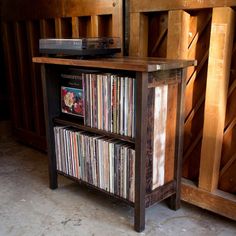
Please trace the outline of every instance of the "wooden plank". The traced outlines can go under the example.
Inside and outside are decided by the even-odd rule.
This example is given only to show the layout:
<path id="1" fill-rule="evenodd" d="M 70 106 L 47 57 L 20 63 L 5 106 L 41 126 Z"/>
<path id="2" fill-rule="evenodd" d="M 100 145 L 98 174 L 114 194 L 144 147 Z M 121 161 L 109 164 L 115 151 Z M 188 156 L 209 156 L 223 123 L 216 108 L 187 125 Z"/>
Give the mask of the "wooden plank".
<path id="1" fill-rule="evenodd" d="M 228 193 L 217 190 L 213 192 L 209 192 L 199 188 L 192 182 L 182 178 L 181 197 L 182 200 L 200 207 L 211 211 L 229 218 L 235 220 L 236 220 L 236 196 L 232 194 L 228 194 Z"/>
<path id="2" fill-rule="evenodd" d="M 178 84 L 177 100 L 177 104 L 176 125 L 175 147 L 174 172 L 174 178 L 176 182 L 176 193 L 170 197 L 170 208 L 176 210 L 180 208 L 180 190 L 181 186 L 182 166 L 183 147 L 184 127 L 184 111 L 185 93 L 185 89 L 186 85 L 185 81 L 186 73 L 187 68 L 183 68 L 181 72 L 181 83 Z"/>
<path id="3" fill-rule="evenodd" d="M 72 17 L 72 37 L 74 38 L 78 38 L 79 36 L 79 21 L 78 17 Z"/>
<path id="4" fill-rule="evenodd" d="M 75 16 L 83 16 L 96 15 L 109 14 L 113 14 L 121 5 L 122 7 L 122 0 L 118 0 L 113 2 L 105 0 L 63 0 L 62 3 L 63 15 L 64 17 Z"/>
<path id="5" fill-rule="evenodd" d="M 43 111 L 42 108 L 40 112 L 40 103 L 39 99 L 41 94 L 39 92 L 40 90 L 37 81 L 40 79 L 38 75 L 39 75 L 40 71 L 37 65 L 31 62 L 29 70 L 31 82 L 31 89 L 33 94 L 32 99 L 34 105 L 33 106 L 33 113 L 35 128 L 36 133 L 40 135 L 43 132 L 41 122 L 41 115 Z M 29 57 L 31 58 L 38 55 L 39 54 L 38 49 L 39 30 L 39 26 L 37 30 L 36 27 L 32 21 L 28 21 L 30 22 L 27 22 L 27 39 L 29 47 Z"/>
<path id="6" fill-rule="evenodd" d="M 147 56 L 148 44 L 148 18 L 146 15 L 137 13 L 132 13 L 134 14 L 130 14 L 130 42 L 133 42 L 131 43 L 130 44 L 129 51 L 129 55 L 132 56 Z"/>
<path id="7" fill-rule="evenodd" d="M 144 72 L 153 72 L 162 70 L 167 71 L 165 74 L 169 72 L 167 70 L 184 68 L 190 66 L 196 65 L 196 62 L 192 60 L 171 60 L 160 58 L 150 58 L 146 57 L 142 58 L 140 57 L 121 57 L 107 58 L 103 60 L 101 58 L 97 59 L 84 60 L 76 59 L 49 58 L 47 57 L 34 57 L 32 62 L 39 63 L 52 64 L 65 65 L 78 66 L 99 68 L 108 69 L 117 69 L 119 66 L 119 70 L 126 70 Z"/>
<path id="8" fill-rule="evenodd" d="M 62 23 L 61 18 L 55 18 L 55 34 L 56 38 L 62 38 L 63 37 L 62 34 Z"/>
<path id="9" fill-rule="evenodd" d="M 200 0 L 196 1 L 196 0 L 187 0 L 182 1 L 176 0 L 171 0 L 165 1 L 167 0 L 150 1 L 146 1 L 132 0 L 130 4 L 130 12 L 133 13 L 147 12 L 162 11 L 170 10 L 193 9 L 208 8 L 219 7 L 236 6 L 236 1 L 234 0 L 203 0 L 205 1 Z"/>
<path id="10" fill-rule="evenodd" d="M 165 155 L 165 181 L 163 182 L 167 183 L 170 181 L 174 179 L 174 160 L 175 144 L 175 140 L 172 138 L 176 136 L 176 123 L 172 121 L 176 120 L 177 110 L 177 99 L 176 101 L 177 93 L 177 84 L 173 84 L 168 86 L 168 92 L 167 113 L 167 120 L 166 124 L 167 130 L 166 136 Z"/>
<path id="11" fill-rule="evenodd" d="M 18 78 L 16 79 L 20 80 L 20 87 L 22 104 L 21 111 L 23 118 L 23 124 L 24 128 L 28 130 L 32 130 L 32 119 L 31 115 L 32 107 L 31 96 L 30 81 L 28 73 L 28 62 L 26 45 L 25 24 L 24 22 L 18 22 L 14 24 L 16 49 L 16 53 L 18 62 Z"/>
<path id="12" fill-rule="evenodd" d="M 210 45 L 206 92 L 204 118 L 203 137 L 201 155 L 200 173 L 199 178 L 199 187 L 205 190 L 212 192 L 217 188 L 218 182 L 220 164 L 222 144 L 226 109 L 228 84 L 232 49 L 233 44 L 234 26 L 234 11 L 230 8 L 214 8 L 213 12 Z M 215 95 L 217 90 L 217 96 Z"/>
<path id="13" fill-rule="evenodd" d="M 99 21 L 99 16 L 97 15 L 92 15 L 91 18 L 91 36 L 94 37 L 99 37 L 99 32 L 98 28 L 100 27 L 98 27 Z"/>
<path id="14" fill-rule="evenodd" d="M 15 71 L 11 69 L 14 68 L 15 63 L 14 60 L 15 59 L 14 54 L 14 48 L 11 43 L 13 43 L 11 35 L 9 34 L 9 30 L 11 26 L 12 25 L 6 25 L 8 24 L 4 23 L 2 25 L 2 32 L 3 42 L 4 48 L 3 46 L 4 55 L 5 67 L 6 75 L 8 78 L 7 82 L 10 93 L 10 97 L 12 101 L 18 100 L 17 99 L 18 89 L 15 85 Z M 16 102 L 11 102 L 11 114 L 12 126 L 16 127 L 20 127 L 21 125 L 21 119 L 18 119 L 18 114 L 20 114 L 20 106 L 15 103 Z"/>
<path id="15" fill-rule="evenodd" d="M 163 86 L 156 87 L 154 90 L 154 114 L 153 127 L 154 131 L 153 152 L 153 183 L 152 189 L 154 189 L 160 186 L 164 185 L 165 179 L 165 162 L 166 132 L 167 112 L 168 90 L 168 85 L 161 85 Z"/>
<path id="16" fill-rule="evenodd" d="M 47 152 L 48 152 L 49 160 L 48 164 L 49 166 L 49 185 L 51 189 L 55 189 L 58 187 L 57 176 L 56 164 L 55 143 L 53 125 L 53 119 L 55 116 L 59 116 L 60 112 L 60 86 L 58 73 L 55 66 L 53 69 L 53 65 L 46 65 L 42 64 L 41 67 L 42 84 L 43 90 L 44 109 L 45 113 L 46 133 L 47 142 L 48 148 Z"/>
<path id="17" fill-rule="evenodd" d="M 176 188 L 176 183 L 175 181 L 171 181 L 165 184 L 166 185 L 161 186 L 154 190 L 150 193 L 146 194 L 145 201 L 145 207 L 147 208 L 154 204 L 167 198 L 174 194 L 175 194 Z"/>
<path id="18" fill-rule="evenodd" d="M 188 44 L 189 34 L 190 14 L 189 14 L 184 11 L 179 10 L 177 11 L 169 11 L 169 13 L 168 18 L 169 16 L 168 25 L 168 29 L 167 50 L 167 58 L 178 59 L 187 59 L 188 53 Z"/>
<path id="19" fill-rule="evenodd" d="M 134 211 L 135 217 L 134 227 L 137 232 L 142 232 L 145 228 L 145 205 L 146 183 L 146 157 L 147 151 L 146 147 L 147 141 L 147 108 L 148 86 L 148 73 L 137 73 L 136 78 L 136 92 L 139 96 L 136 97 L 136 127 L 135 150 L 135 207 Z"/>

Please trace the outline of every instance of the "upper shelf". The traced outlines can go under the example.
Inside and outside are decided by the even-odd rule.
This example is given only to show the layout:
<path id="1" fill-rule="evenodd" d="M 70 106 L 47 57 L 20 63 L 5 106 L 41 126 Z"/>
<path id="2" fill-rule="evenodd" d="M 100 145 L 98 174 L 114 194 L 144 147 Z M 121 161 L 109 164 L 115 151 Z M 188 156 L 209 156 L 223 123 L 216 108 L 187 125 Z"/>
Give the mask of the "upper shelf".
<path id="1" fill-rule="evenodd" d="M 44 57 L 34 57 L 32 61 L 36 63 L 49 64 L 66 65 L 98 68 L 123 70 L 143 72 L 152 72 L 160 70 L 166 70 L 182 68 L 192 66 L 196 66 L 197 63 L 196 60 L 176 60 L 157 58 L 153 58 L 123 57 L 108 58 L 84 59 L 75 59 Z"/>

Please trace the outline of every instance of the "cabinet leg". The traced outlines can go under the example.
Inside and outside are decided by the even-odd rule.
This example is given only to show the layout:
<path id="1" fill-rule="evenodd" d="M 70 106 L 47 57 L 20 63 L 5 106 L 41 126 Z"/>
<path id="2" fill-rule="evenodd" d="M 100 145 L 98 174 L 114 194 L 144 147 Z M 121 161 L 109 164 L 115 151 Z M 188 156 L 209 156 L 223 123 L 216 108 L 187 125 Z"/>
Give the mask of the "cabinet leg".
<path id="1" fill-rule="evenodd" d="M 54 189 L 58 188 L 58 177 L 56 172 L 54 173 L 50 173 L 49 180 L 50 181 L 49 184 L 49 188 L 53 190 Z"/>
<path id="2" fill-rule="evenodd" d="M 170 209 L 174 210 L 178 210 L 179 209 L 181 204 L 180 196 L 179 194 L 175 194 L 171 196 L 168 200 L 168 204 Z"/>
<path id="3" fill-rule="evenodd" d="M 136 204 L 135 203 L 135 207 L 134 211 L 135 209 L 134 223 L 134 227 L 135 231 L 140 232 L 144 231 L 145 227 L 145 207 L 140 207 L 140 205 Z"/>

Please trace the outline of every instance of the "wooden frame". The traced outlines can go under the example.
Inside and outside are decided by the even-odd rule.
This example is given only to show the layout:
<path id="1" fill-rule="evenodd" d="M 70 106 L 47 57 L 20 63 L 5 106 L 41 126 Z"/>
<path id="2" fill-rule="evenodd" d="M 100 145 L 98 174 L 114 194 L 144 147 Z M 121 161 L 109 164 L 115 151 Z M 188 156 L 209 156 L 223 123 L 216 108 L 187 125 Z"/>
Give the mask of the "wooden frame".
<path id="1" fill-rule="evenodd" d="M 132 0 L 130 4 L 130 41 L 132 41 L 129 50 L 131 56 L 147 56 L 148 41 L 147 34 L 143 35 L 143 33 L 148 31 L 149 21 L 149 14 L 164 12 L 168 12 L 167 56 L 167 58 L 180 59 L 194 59 L 195 54 L 187 50 L 195 49 L 192 47 L 199 35 L 192 39 L 192 34 L 193 30 L 190 25 L 194 23 L 194 18 L 190 18 L 192 13 L 207 9 L 213 11 L 206 20 L 199 23 L 201 27 L 199 34 L 208 27 L 205 26 L 210 23 L 211 29 L 209 36 L 209 42 L 202 42 L 206 49 L 202 59 L 199 63 L 197 71 L 190 69 L 186 74 L 196 77 L 196 74 L 207 64 L 207 80 L 206 91 L 203 91 L 186 121 L 191 136 L 191 129 L 194 124 L 194 119 L 192 124 L 189 123 L 201 108 L 203 111 L 203 117 L 196 117 L 201 123 L 201 119 L 204 124 L 191 144 L 186 157 L 193 155 L 195 159 L 199 155 L 200 165 L 199 170 L 195 161 L 192 165 L 190 171 L 199 172 L 197 185 L 192 181 L 182 184 L 182 199 L 189 202 L 235 220 L 236 216 L 235 205 L 236 207 L 236 196 L 223 191 L 218 190 L 218 183 L 220 171 L 226 171 L 231 165 L 231 178 L 233 173 L 232 169 L 235 164 L 235 159 L 232 151 L 231 158 L 222 170 L 220 170 L 220 163 L 223 157 L 222 148 L 223 139 L 229 128 L 233 133 L 234 122 L 231 118 L 231 124 L 225 124 L 226 106 L 231 106 L 227 103 L 227 99 L 234 90 L 235 81 L 229 89 L 228 88 L 230 73 L 230 63 L 232 59 L 232 52 L 235 52 L 235 35 L 234 31 L 235 25 L 235 1 L 178 1 L 172 0 L 167 2 L 163 0 L 159 1 L 147 1 L 143 2 Z M 190 92 L 198 94 L 200 89 L 206 89 L 202 87 L 191 88 Z M 231 210 L 223 207 L 226 203 L 231 206 Z M 190 102 L 186 106 L 189 112 Z M 145 42 L 139 46 L 137 42 Z M 234 108 L 226 107 L 229 111 Z M 231 179 L 232 185 L 236 181 Z M 216 201 L 219 205 L 212 204 Z M 217 90 L 218 96 L 214 96 Z M 193 93 L 193 99 L 197 100 Z M 196 152 L 197 147 L 200 154 Z M 193 87 L 193 83 L 188 85 Z M 208 198 L 200 197 L 204 195 Z M 234 49 L 233 44 L 232 40 L 234 40 Z M 192 95 L 188 92 L 188 96 Z M 193 40 L 191 45 L 188 45 Z"/>

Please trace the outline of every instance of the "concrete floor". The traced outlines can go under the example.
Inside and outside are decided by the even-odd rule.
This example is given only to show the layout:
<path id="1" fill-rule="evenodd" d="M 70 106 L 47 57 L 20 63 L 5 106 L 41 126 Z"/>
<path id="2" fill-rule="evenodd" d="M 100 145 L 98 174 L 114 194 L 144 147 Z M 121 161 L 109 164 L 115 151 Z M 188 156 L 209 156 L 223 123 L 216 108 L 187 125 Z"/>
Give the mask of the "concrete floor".
<path id="1" fill-rule="evenodd" d="M 193 206 L 183 203 L 181 209 L 177 211 L 172 211 L 163 203 L 158 204 L 146 210 L 146 230 L 142 233 L 138 234 L 133 229 L 133 209 L 123 204 L 87 189 L 79 186 L 75 183 L 59 176 L 59 188 L 53 191 L 48 188 L 48 182 L 47 159 L 46 155 L 33 149 L 24 146 L 14 141 L 12 137 L 4 132 L 0 124 L 0 232 L 0 236 L 11 235 L 28 236 L 49 236 L 47 235 L 68 236 L 78 235 L 80 236 L 133 235 L 159 235 L 163 236 L 168 235 L 204 235 L 211 236 L 236 235 L 236 223 L 225 218 L 216 215 Z"/>

